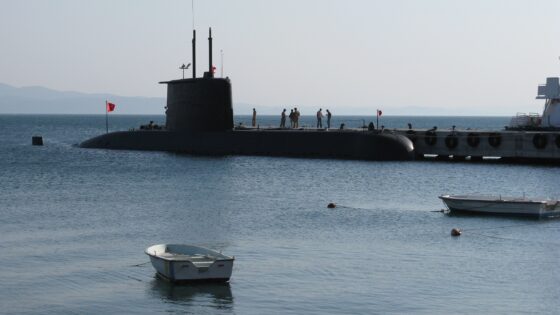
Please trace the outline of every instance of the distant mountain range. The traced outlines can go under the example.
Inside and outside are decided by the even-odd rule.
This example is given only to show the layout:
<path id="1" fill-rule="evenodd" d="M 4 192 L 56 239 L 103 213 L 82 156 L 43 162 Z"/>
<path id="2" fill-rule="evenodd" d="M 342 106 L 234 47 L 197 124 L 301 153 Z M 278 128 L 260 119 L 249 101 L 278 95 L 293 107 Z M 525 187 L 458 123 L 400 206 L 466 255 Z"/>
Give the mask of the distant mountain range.
<path id="1" fill-rule="evenodd" d="M 132 97 L 98 93 L 86 93 L 70 91 L 59 91 L 39 86 L 21 87 L 16 87 L 0 83 L 0 114 L 105 114 L 105 103 L 107 99 L 118 106 L 113 114 L 159 114 L 164 115 L 166 99 L 162 97 Z M 385 115 L 423 116 L 432 115 L 443 116 L 466 115 L 485 115 L 481 113 L 477 113 L 470 109 L 408 106 L 404 107 L 381 108 Z M 252 113 L 252 108 L 256 108 L 259 115 L 280 115 L 283 108 L 291 109 L 289 106 L 265 106 L 246 103 L 234 103 L 234 115 L 248 115 Z M 375 108 L 370 109 L 361 107 L 346 106 L 342 109 L 332 106 L 330 111 L 337 115 L 375 115 Z M 314 115 L 318 108 L 299 104 L 298 108 L 303 115 Z M 325 106 L 324 110 L 330 106 Z"/>
<path id="2" fill-rule="evenodd" d="M 114 114 L 159 114 L 163 115 L 165 112 L 166 98 L 161 97 L 132 97 L 103 93 L 86 93 L 70 91 L 60 91 L 38 86 L 20 87 L 16 87 L 0 83 L 0 114 L 105 114 L 105 100 L 107 100 L 117 105 Z M 250 114 L 254 105 L 243 103 L 236 103 L 234 106 L 236 113 L 245 114 Z M 271 109 L 270 112 L 275 114 L 276 110 Z"/>
<path id="3" fill-rule="evenodd" d="M 166 102 L 165 98 L 149 97 L 129 97 L 110 94 L 95 94 L 67 91 L 58 91 L 38 86 L 22 87 L 20 88 L 0 83 L 0 113 L 14 113 L 29 114 L 33 113 L 48 114 L 105 114 L 105 101 L 108 100 L 113 103 L 117 104 L 116 113 L 125 114 L 147 114 L 164 113 L 164 107 Z"/>

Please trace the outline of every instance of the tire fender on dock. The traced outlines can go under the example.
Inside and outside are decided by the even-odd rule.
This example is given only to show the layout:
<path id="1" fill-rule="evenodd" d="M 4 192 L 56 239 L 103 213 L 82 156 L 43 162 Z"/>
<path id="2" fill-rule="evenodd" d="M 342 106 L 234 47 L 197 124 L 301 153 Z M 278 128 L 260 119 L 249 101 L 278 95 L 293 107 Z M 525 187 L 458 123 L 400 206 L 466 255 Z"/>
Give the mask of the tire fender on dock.
<path id="1" fill-rule="evenodd" d="M 480 138 L 478 134 L 474 133 L 469 133 L 467 136 L 467 143 L 470 147 L 477 148 L 480 142 Z"/>
<path id="2" fill-rule="evenodd" d="M 488 141 L 489 145 L 495 148 L 499 147 L 501 144 L 502 138 L 500 133 L 490 133 L 488 137 Z"/>
<path id="3" fill-rule="evenodd" d="M 458 137 L 454 134 L 449 134 L 451 135 L 447 135 L 445 139 L 445 144 L 447 148 L 452 149 L 456 148 L 458 145 Z"/>
<path id="4" fill-rule="evenodd" d="M 426 131 L 424 140 L 427 145 L 432 146 L 436 144 L 437 140 L 437 136 L 435 132 L 433 131 Z"/>
<path id="5" fill-rule="evenodd" d="M 533 136 L 533 145 L 538 149 L 543 149 L 547 146 L 548 140 L 547 136 L 543 134 L 539 133 L 538 133 Z"/>

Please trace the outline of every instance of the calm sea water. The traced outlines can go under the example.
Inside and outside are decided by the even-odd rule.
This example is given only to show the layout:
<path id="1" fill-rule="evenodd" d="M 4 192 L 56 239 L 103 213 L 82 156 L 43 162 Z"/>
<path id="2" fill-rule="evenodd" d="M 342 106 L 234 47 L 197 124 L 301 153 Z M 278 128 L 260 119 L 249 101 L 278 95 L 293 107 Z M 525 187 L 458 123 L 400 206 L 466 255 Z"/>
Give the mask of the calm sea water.
<path id="1" fill-rule="evenodd" d="M 32 116 L 0 115 L 0 313 L 13 314 L 354 314 L 452 313 L 467 314 L 558 313 L 560 306 L 560 220 L 534 220 L 470 216 L 452 216 L 432 211 L 444 208 L 437 196 L 444 193 L 482 193 L 560 197 L 559 168 L 552 166 L 426 162 L 378 162 L 238 156 L 209 157 L 153 152 L 114 151 L 77 148 L 77 143 L 105 131 L 104 116 Z M 233 275 L 229 285 L 174 286 L 159 280 L 143 251 L 149 245 L 166 242 L 195 244 L 214 248 L 236 257 Z M 389 128 L 404 127 L 408 121 L 416 127 L 441 127 L 502 128 L 507 122 L 507 117 L 384 117 L 381 123 Z M 110 116 L 111 130 L 127 129 L 152 120 L 163 123 L 163 116 Z M 338 117 L 334 122 L 360 125 L 367 117 Z M 31 146 L 31 135 L 43 135 L 45 146 Z M 264 126 L 277 124 L 277 117 L 258 117 Z M 465 233 L 459 238 L 450 237 L 450 229 L 460 227 Z M 340 205 L 335 209 L 326 209 L 329 201 Z M 236 122 L 249 121 L 247 117 L 236 117 Z"/>

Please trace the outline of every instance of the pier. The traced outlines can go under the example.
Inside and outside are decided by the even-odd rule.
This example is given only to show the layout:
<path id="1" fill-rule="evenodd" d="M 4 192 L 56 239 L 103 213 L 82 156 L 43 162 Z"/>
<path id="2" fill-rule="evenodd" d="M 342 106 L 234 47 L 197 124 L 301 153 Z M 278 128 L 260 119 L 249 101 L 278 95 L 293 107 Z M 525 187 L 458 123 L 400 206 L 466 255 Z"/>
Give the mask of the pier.
<path id="1" fill-rule="evenodd" d="M 430 158 L 438 160 L 468 160 L 479 161 L 485 159 L 498 159 L 515 162 L 532 161 L 538 162 L 543 161 L 560 162 L 560 131 L 513 131 L 505 130 L 501 131 L 493 130 L 444 130 L 422 129 L 395 129 L 395 133 L 407 136 L 414 144 L 416 159 L 423 159 Z"/>

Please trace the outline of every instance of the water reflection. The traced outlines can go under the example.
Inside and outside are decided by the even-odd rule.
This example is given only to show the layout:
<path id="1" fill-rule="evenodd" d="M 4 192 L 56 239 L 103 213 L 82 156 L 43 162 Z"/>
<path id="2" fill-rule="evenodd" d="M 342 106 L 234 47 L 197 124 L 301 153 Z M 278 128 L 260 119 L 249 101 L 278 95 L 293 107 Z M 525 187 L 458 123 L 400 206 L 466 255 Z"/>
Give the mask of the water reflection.
<path id="1" fill-rule="evenodd" d="M 174 284 L 161 279 L 156 276 L 150 283 L 152 294 L 169 303 L 185 305 L 206 305 L 213 308 L 222 309 L 228 309 L 233 307 L 233 298 L 230 285 L 229 283 L 207 283 L 185 284 Z"/>

